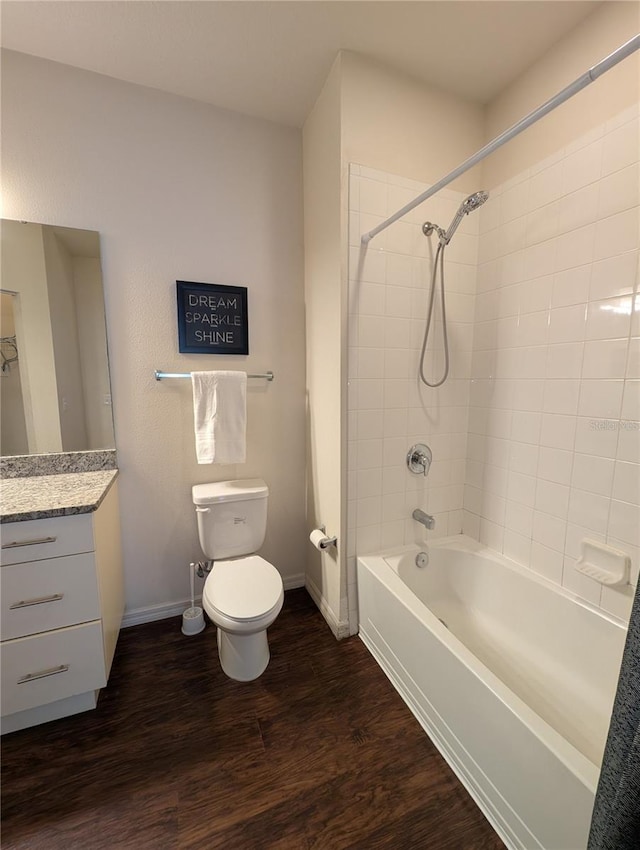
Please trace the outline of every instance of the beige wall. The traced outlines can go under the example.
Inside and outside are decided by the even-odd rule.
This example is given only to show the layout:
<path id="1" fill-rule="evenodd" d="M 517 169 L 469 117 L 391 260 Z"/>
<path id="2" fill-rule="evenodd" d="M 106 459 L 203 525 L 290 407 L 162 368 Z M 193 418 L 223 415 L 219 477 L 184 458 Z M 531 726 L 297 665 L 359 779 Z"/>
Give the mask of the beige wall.
<path id="1" fill-rule="evenodd" d="M 263 555 L 278 567 L 287 583 L 302 583 L 307 543 L 304 536 L 305 392 L 302 233 L 301 141 L 299 131 L 17 53 L 3 55 L 3 213 L 8 217 L 97 230 L 101 240 L 118 461 L 127 611 L 141 616 L 159 616 L 188 597 L 188 562 L 201 557 L 191 493 L 192 484 L 238 477 L 262 476 L 270 486 L 269 521 Z M 183 372 L 201 368 L 245 369 L 250 372 L 275 371 L 274 382 L 249 381 L 247 463 L 235 466 L 198 465 L 195 458 L 191 393 L 188 381 L 154 381 L 154 369 Z M 216 357 L 178 354 L 175 281 L 179 279 L 248 286 L 250 349 L 249 357 Z"/>
<path id="2" fill-rule="evenodd" d="M 495 137 L 553 96 L 640 31 L 640 5 L 636 2 L 606 2 L 555 45 L 537 62 L 487 107 L 485 125 L 485 143 Z M 487 187 L 499 184 L 539 162 L 638 102 L 640 95 L 640 59 L 637 53 L 624 60 L 544 118 L 502 147 L 484 161 L 482 175 Z"/>
<path id="3" fill-rule="evenodd" d="M 482 107 L 429 87 L 406 75 L 354 53 L 344 52 L 342 58 L 343 162 L 354 162 L 425 183 L 431 183 L 442 177 L 481 147 L 483 140 Z M 471 191 L 478 188 L 478 173 L 471 171 L 451 185 L 455 189 Z"/>

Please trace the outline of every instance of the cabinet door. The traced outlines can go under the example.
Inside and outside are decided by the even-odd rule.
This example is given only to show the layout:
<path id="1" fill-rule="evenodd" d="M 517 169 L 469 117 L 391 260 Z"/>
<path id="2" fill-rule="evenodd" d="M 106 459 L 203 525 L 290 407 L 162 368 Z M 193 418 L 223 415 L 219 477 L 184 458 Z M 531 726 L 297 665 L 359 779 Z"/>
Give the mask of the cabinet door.
<path id="1" fill-rule="evenodd" d="M 100 608 L 94 554 L 89 553 L 0 567 L 0 631 L 2 641 L 100 619 Z"/>
<path id="2" fill-rule="evenodd" d="M 101 625 L 99 621 L 5 642 L 1 646 L 1 686 L 0 702 L 2 715 L 10 714 L 104 687 L 106 683 Z"/>
<path id="3" fill-rule="evenodd" d="M 92 514 L 78 515 L 50 518 L 0 524 L 1 560 L 2 565 L 28 562 L 70 554 L 75 554 L 93 551 L 94 547 L 93 539 Z"/>

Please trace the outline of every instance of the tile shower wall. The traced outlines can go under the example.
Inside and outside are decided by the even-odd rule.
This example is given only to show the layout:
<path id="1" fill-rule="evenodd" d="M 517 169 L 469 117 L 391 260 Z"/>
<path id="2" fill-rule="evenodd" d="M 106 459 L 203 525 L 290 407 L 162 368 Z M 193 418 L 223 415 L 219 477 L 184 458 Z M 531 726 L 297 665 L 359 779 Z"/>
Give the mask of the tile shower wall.
<path id="1" fill-rule="evenodd" d="M 425 539 L 424 530 L 410 516 L 417 506 L 436 517 L 436 527 L 429 537 L 461 533 L 469 401 L 479 222 L 478 215 L 466 217 L 446 252 L 446 299 L 451 357 L 450 377 L 444 386 L 432 390 L 419 385 L 417 372 L 427 309 L 427 298 L 436 240 L 425 238 L 420 227 L 426 218 L 447 227 L 465 194 L 445 190 L 371 241 L 365 251 L 360 244 L 360 236 L 426 189 L 426 185 L 360 166 L 351 164 L 349 194 L 349 247 L 348 542 L 347 547 L 350 619 L 355 622 L 355 554 Z M 420 441 L 429 445 L 434 457 L 428 478 L 410 473 L 405 465 L 408 447 Z M 433 378 L 442 375 L 442 325 L 438 318 L 425 360 L 427 377 Z"/>
<path id="2" fill-rule="evenodd" d="M 640 409 L 640 300 L 638 296 L 639 196 L 640 187 L 638 109 L 632 109 L 491 192 L 491 200 L 480 212 L 480 239 L 469 413 L 468 452 L 464 498 L 464 532 L 616 615 L 628 617 L 633 589 L 606 588 L 574 570 L 583 537 L 606 542 L 627 552 L 632 557 L 632 583 L 638 582 L 639 559 Z"/>

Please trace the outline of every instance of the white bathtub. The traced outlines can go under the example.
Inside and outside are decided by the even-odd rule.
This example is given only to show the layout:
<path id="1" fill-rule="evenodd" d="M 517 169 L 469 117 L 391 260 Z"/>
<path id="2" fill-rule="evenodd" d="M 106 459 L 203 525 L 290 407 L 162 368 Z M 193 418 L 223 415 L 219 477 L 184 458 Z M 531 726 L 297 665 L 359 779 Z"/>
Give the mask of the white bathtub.
<path id="1" fill-rule="evenodd" d="M 419 548 L 409 547 L 358 558 L 359 635 L 508 847 L 523 850 L 585 850 L 591 814 L 626 633 L 625 625 L 585 605 L 571 594 L 461 535 L 428 544 L 429 564 L 421 569 L 414 564 Z"/>

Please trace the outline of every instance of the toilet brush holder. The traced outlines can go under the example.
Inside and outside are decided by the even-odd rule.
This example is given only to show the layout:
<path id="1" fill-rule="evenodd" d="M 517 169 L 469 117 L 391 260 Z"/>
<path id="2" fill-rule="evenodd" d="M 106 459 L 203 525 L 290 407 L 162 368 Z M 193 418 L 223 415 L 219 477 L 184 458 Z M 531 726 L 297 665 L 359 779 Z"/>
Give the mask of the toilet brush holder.
<path id="1" fill-rule="evenodd" d="M 184 635 L 194 635 L 199 633 L 204 629 L 205 625 L 203 610 L 200 606 L 195 606 L 194 595 L 195 571 L 196 563 L 190 563 L 190 599 L 191 605 L 183 613 L 181 630 Z"/>
<path id="2" fill-rule="evenodd" d="M 203 609 L 197 605 L 186 609 L 183 613 L 182 618 L 182 626 L 181 630 L 184 635 L 194 635 L 200 633 L 205 627 Z"/>

